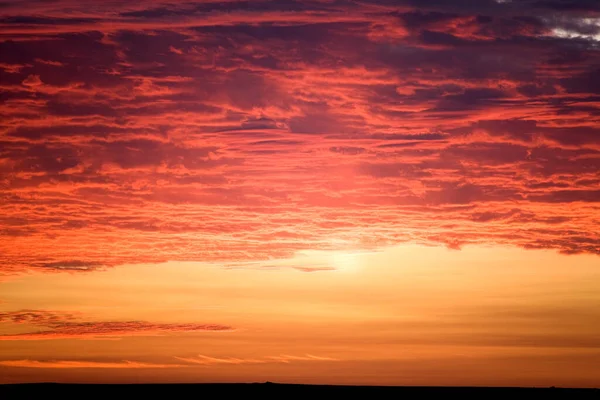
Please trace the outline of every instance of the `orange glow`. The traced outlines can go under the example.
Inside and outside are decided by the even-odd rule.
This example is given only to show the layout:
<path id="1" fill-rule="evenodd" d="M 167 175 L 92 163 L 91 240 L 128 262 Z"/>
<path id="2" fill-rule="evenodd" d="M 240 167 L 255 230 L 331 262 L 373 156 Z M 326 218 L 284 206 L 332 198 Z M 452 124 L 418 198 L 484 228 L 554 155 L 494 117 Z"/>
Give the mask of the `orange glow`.
<path id="1" fill-rule="evenodd" d="M 330 264 L 338 269 L 306 273 L 290 268 L 307 259 L 307 254 L 280 261 L 276 267 L 224 269 L 214 265 L 191 263 L 171 263 L 156 265 L 130 265 L 107 270 L 76 274 L 32 274 L 2 283 L 3 309 L 33 310 L 41 304 L 54 312 L 18 323 L 7 321 L 8 311 L 2 313 L 4 327 L 19 325 L 21 332 L 61 329 L 52 324 L 140 321 L 151 321 L 160 326 L 177 326 L 182 322 L 231 326 L 232 330 L 191 332 L 184 327 L 156 333 L 120 330 L 109 337 L 104 333 L 55 337 L 39 336 L 23 342 L 16 336 L 0 342 L 0 352 L 7 361 L 0 362 L 5 382 L 17 375 L 26 380 L 45 380 L 109 382 L 127 381 L 132 375 L 123 369 L 132 368 L 138 381 L 277 381 L 323 383 L 405 384 L 536 385 L 595 386 L 598 376 L 595 366 L 600 360 L 597 339 L 600 298 L 600 272 L 595 255 L 557 256 L 553 251 L 528 251 L 511 248 L 466 247 L 462 252 L 435 247 L 403 246 L 372 253 L 311 255 L 313 263 Z M 85 372 L 93 367 L 108 370 L 101 375 Z M 54 368 L 70 368 L 69 376 L 54 372 Z M 341 260 L 351 260 L 352 268 L 344 269 Z"/>

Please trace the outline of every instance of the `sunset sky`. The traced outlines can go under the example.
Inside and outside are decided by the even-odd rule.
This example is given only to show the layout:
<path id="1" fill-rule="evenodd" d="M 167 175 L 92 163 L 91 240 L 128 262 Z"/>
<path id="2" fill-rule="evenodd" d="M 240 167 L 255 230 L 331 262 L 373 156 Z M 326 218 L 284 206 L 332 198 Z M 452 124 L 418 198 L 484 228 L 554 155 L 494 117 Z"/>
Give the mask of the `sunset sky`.
<path id="1" fill-rule="evenodd" d="M 13 0 L 0 2 L 0 382 L 267 382 L 387 385 L 467 385 L 600 387 L 600 0 L 364 0 L 150 1 Z"/>

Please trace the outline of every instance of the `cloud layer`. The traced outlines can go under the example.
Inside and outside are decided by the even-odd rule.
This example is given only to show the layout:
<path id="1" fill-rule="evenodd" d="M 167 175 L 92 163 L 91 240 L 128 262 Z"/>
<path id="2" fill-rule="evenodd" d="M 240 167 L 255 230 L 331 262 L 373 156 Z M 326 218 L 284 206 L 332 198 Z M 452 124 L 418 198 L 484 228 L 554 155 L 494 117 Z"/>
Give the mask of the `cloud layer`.
<path id="1" fill-rule="evenodd" d="M 178 3 L 155 0 L 137 4 L 40 0 L 4 3 L 0 15 L 0 269 L 7 274 L 31 269 L 79 271 L 130 263 L 182 260 L 236 263 L 285 257 L 306 249 L 364 249 L 407 242 L 442 244 L 456 248 L 469 243 L 509 244 L 529 248 L 549 248 L 568 253 L 600 253 L 600 84 L 600 7 L 596 1 L 383 1 L 243 1 Z"/>
<path id="2" fill-rule="evenodd" d="M 69 360 L 32 360 L 28 359 L 12 360 L 0 360 L 0 366 L 5 367 L 33 368 L 56 369 L 76 369 L 85 368 L 108 369 L 152 369 L 177 368 L 199 366 L 197 365 L 212 366 L 224 365 L 226 366 L 250 364 L 286 363 L 301 361 L 337 361 L 337 359 L 326 357 L 321 357 L 308 354 L 304 356 L 281 355 L 256 359 L 232 358 L 219 358 L 200 355 L 196 358 L 174 357 L 178 360 L 184 362 L 184 364 L 167 363 L 151 363 L 135 361 L 91 361 Z"/>
<path id="3" fill-rule="evenodd" d="M 43 327 L 43 330 L 34 330 L 29 332 L 12 334 L 8 333 L 0 334 L 0 340 L 43 340 L 77 338 L 119 337 L 128 336 L 153 336 L 171 333 L 200 332 L 215 332 L 230 331 L 234 329 L 228 326 L 213 324 L 196 324 L 192 323 L 176 324 L 153 323 L 142 321 L 99 321 L 83 322 L 79 321 L 71 314 L 40 310 L 21 310 L 0 313 L 0 323 L 24 324 Z"/>

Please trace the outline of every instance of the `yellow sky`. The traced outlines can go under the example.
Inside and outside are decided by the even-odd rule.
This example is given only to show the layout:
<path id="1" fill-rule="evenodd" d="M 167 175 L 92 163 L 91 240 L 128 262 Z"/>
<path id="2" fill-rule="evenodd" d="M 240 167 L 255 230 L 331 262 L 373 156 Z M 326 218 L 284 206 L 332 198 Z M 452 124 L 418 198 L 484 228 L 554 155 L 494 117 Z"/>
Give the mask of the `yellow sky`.
<path id="1" fill-rule="evenodd" d="M 559 255 L 552 251 L 489 247 L 467 247 L 459 251 L 438 247 L 401 246 L 374 253 L 305 252 L 292 259 L 227 269 L 216 265 L 174 262 L 155 265 L 131 265 L 94 272 L 22 275 L 0 282 L 0 312 L 10 316 L 22 309 L 52 313 L 58 319 L 39 324 L 6 319 L 0 323 L 0 333 L 13 337 L 0 341 L 0 382 L 29 381 L 138 382 L 152 381 L 219 382 L 263 381 L 348 384 L 600 386 L 600 271 L 598 257 L 590 255 Z M 109 335 L 89 331 L 73 333 L 73 323 L 143 321 L 159 326 L 130 332 L 122 329 Z M 181 328 L 164 331 L 164 327 L 180 324 L 212 324 L 231 328 L 191 332 Z M 70 328 L 63 337 L 18 336 L 14 334 L 63 329 Z M 308 273 L 296 268 L 335 268 Z"/>

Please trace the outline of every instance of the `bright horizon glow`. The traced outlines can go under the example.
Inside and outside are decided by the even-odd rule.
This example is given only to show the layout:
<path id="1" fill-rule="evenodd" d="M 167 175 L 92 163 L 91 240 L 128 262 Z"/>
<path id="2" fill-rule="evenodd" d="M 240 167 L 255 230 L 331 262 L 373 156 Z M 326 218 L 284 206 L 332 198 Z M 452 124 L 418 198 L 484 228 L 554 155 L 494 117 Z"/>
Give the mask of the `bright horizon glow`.
<path id="1" fill-rule="evenodd" d="M 44 330 L 57 331 L 57 337 L 31 337 L 27 340 L 0 340 L 0 352 L 7 361 L 1 363 L 3 382 L 38 380 L 105 382 L 122 382 L 132 378 L 126 367 L 134 370 L 137 382 L 247 382 L 260 381 L 353 384 L 420 385 L 595 386 L 598 376 L 595 366 L 600 358 L 597 336 L 600 305 L 600 272 L 595 255 L 566 256 L 547 251 L 499 247 L 466 246 L 463 250 L 407 245 L 358 254 L 320 252 L 307 258 L 306 254 L 280 261 L 277 269 L 238 268 L 228 269 L 209 264 L 173 262 L 156 265 L 129 265 L 102 271 L 73 274 L 66 273 L 25 275 L 0 283 L 4 301 L 0 306 L 0 312 L 38 309 L 39 303 L 59 317 L 70 314 L 68 321 L 152 321 L 156 324 L 207 323 L 231 326 L 231 331 L 201 332 L 120 331 L 109 337 L 75 330 L 59 335 L 62 328 L 25 323 L 14 334 Z M 295 269 L 301 262 L 325 259 L 341 269 L 306 273 Z M 98 375 L 92 372 L 96 368 L 121 372 Z M 353 259 L 349 274 L 343 273 L 349 256 Z M 69 369 L 68 376 L 55 371 Z"/>

